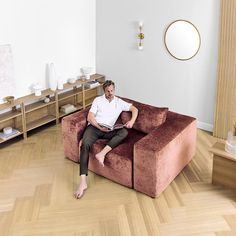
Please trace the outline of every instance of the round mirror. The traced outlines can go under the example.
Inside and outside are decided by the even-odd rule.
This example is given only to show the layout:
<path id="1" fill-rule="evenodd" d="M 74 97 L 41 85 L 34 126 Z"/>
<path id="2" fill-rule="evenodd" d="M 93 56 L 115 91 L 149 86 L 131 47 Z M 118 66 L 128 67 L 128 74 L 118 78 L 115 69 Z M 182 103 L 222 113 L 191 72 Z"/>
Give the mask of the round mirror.
<path id="1" fill-rule="evenodd" d="M 201 42 L 200 35 L 197 29 L 192 23 L 185 20 L 179 20 L 172 22 L 168 27 L 165 33 L 165 45 L 169 53 L 175 58 L 181 60 L 188 60 L 195 56 L 199 50 Z"/>

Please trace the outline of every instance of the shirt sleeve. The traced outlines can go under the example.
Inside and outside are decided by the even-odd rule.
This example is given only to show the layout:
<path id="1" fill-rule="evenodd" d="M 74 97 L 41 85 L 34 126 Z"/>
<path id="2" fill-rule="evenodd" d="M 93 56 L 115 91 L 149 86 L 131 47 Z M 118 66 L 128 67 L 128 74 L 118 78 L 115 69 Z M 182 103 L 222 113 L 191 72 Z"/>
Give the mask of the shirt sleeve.
<path id="1" fill-rule="evenodd" d="M 122 111 L 129 111 L 131 106 L 132 106 L 132 104 L 124 101 L 125 100 L 119 99 L 121 101 L 119 101 Z"/>
<path id="2" fill-rule="evenodd" d="M 95 114 L 97 113 L 98 107 L 98 98 L 95 98 L 94 101 L 93 101 L 90 109 L 89 112 L 91 112 Z"/>

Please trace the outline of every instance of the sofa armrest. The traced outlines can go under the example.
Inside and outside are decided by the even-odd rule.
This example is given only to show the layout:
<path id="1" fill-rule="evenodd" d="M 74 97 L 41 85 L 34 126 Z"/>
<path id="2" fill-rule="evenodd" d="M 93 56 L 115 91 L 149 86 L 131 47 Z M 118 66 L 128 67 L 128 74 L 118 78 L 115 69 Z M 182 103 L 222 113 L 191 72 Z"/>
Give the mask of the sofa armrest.
<path id="1" fill-rule="evenodd" d="M 83 110 L 72 114 L 67 116 L 62 119 L 62 132 L 64 149 L 64 153 L 66 157 L 73 161 L 78 162 L 79 160 L 79 156 L 80 152 L 79 147 L 79 141 L 82 139 L 84 131 L 87 126 L 87 116 L 89 108 L 87 108 Z"/>
<path id="2" fill-rule="evenodd" d="M 169 117 L 163 125 L 155 129 L 140 140 L 134 145 L 134 189 L 153 197 L 159 196 L 160 194 L 171 182 L 187 164 L 191 160 L 195 153 L 196 139 L 196 122 L 195 118 L 171 112 L 169 112 Z"/>

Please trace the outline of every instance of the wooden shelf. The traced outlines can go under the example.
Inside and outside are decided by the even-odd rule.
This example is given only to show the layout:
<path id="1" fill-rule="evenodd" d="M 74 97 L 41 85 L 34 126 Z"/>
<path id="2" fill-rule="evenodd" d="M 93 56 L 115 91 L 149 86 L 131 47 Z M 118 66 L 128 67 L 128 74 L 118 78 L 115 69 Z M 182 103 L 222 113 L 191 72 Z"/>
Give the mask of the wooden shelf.
<path id="1" fill-rule="evenodd" d="M 95 97 L 92 97 L 85 100 L 85 105 L 86 107 L 91 105 Z"/>
<path id="2" fill-rule="evenodd" d="M 97 85 L 97 86 L 92 88 L 86 87 L 85 86 L 85 91 L 88 91 L 99 88 L 100 87 L 102 87 L 102 84 L 101 84 Z"/>
<path id="3" fill-rule="evenodd" d="M 11 109 L 12 107 L 20 105 L 22 103 L 18 100 L 20 99 L 18 99 L 14 100 L 14 101 L 11 105 L 10 103 L 6 103 L 0 104 L 0 110 Z"/>
<path id="4" fill-rule="evenodd" d="M 216 142 L 213 146 L 209 151 L 213 153 L 213 158 L 212 179 L 212 183 L 217 185 L 221 185 L 225 187 L 236 189 L 236 155 L 231 154 L 225 151 L 225 143 L 221 142 Z"/>
<path id="5" fill-rule="evenodd" d="M 101 83 L 105 81 L 104 80 L 105 76 L 103 75 L 97 74 L 93 74 L 95 75 L 91 75 L 89 80 L 85 80 L 85 81 L 81 79 L 76 80 L 75 83 L 67 83 L 63 84 L 63 90 L 57 90 L 57 92 L 58 92 L 68 89 L 75 87 L 81 87 L 82 90 L 82 85 L 87 83 L 89 81 L 96 80 Z"/>
<path id="6" fill-rule="evenodd" d="M 19 109 L 15 111 L 9 111 L 2 114 L 0 114 L 0 122 L 4 122 L 11 119 L 15 118 L 22 115 L 21 110 Z"/>
<path id="7" fill-rule="evenodd" d="M 73 88 L 74 87 L 82 87 L 83 82 L 80 78 L 78 81 L 77 79 L 75 83 L 66 83 L 63 85 L 63 89 L 64 90 Z M 62 90 L 57 90 L 58 92 L 61 91 L 62 91 Z"/>
<path id="8" fill-rule="evenodd" d="M 43 117 L 32 122 L 28 122 L 30 123 L 26 124 L 26 128 L 28 132 L 29 131 L 33 129 L 48 123 L 52 121 L 56 120 L 56 117 L 52 115 L 46 115 L 48 116 Z"/>
<path id="9" fill-rule="evenodd" d="M 226 158 L 230 160 L 236 161 L 236 154 L 231 154 L 225 151 L 225 142 L 217 142 L 208 150 L 211 152 L 215 155 L 216 155 Z"/>
<path id="10" fill-rule="evenodd" d="M 20 131 L 20 133 L 18 133 L 14 135 L 13 135 L 7 139 L 4 139 L 0 138 L 0 143 L 6 142 L 7 141 L 15 137 L 19 136 L 23 134 L 22 128 L 19 129 L 19 128 L 16 129 Z"/>
<path id="11" fill-rule="evenodd" d="M 76 88 L 78 89 L 74 89 L 70 91 L 69 91 L 59 94 L 58 95 L 58 100 L 63 100 L 71 97 L 76 95 L 80 93 L 82 94 L 82 89 L 80 88 Z"/>
<path id="12" fill-rule="evenodd" d="M 105 78 L 105 76 L 100 74 L 95 74 L 90 76 L 90 80 L 96 80 L 101 83 L 103 83 Z"/>
<path id="13" fill-rule="evenodd" d="M 72 111 L 73 112 L 65 113 L 59 112 L 59 116 L 60 118 L 75 112 L 76 111 L 84 109 L 83 108 L 82 104 L 79 104 L 75 105 L 76 110 Z"/>
<path id="14" fill-rule="evenodd" d="M 81 79 L 76 80 L 76 82 L 72 84 L 68 83 L 65 83 L 62 90 L 51 91 L 51 89 L 47 89 L 43 90 L 41 96 L 35 96 L 35 94 L 31 94 L 15 99 L 13 103 L 11 104 L 8 103 L 0 104 L 0 129 L 9 126 L 16 127 L 19 131 L 20 126 L 20 133 L 12 136 L 6 140 L 0 139 L 0 144 L 6 141 L 22 134 L 25 139 L 27 138 L 27 132 L 31 130 L 53 121 L 59 124 L 59 119 L 67 115 L 77 111 L 81 110 L 90 105 L 99 92 L 99 89 L 102 85 L 105 79 L 104 75 L 95 74 L 90 76 L 90 79 L 85 81 Z M 71 112 L 66 114 L 60 112 L 60 107 L 67 104 L 71 104 L 75 106 L 75 110 Z M 86 83 L 93 80 L 97 80 L 101 84 L 93 88 L 89 88 L 85 87 Z M 46 103 L 43 101 L 45 97 L 50 97 L 50 102 Z M 14 106 L 17 110 L 12 110 Z"/>
<path id="15" fill-rule="evenodd" d="M 55 104 L 55 100 L 47 103 L 46 103 L 43 101 L 39 101 L 25 106 L 25 111 L 26 113 L 31 112 L 38 109 L 48 106 Z"/>
<path id="16" fill-rule="evenodd" d="M 7 141 L 18 136 L 22 135 L 24 133 L 22 132 L 11 136 L 10 138 L 6 139 L 5 140 L 0 138 L 0 143 L 6 142 Z"/>
<path id="17" fill-rule="evenodd" d="M 47 96 L 52 96 L 54 95 L 54 91 L 51 90 L 51 89 L 47 89 L 42 91 L 42 95 L 38 96 L 35 96 L 35 94 L 31 94 L 20 98 L 16 100 L 19 102 L 22 103 L 32 102 L 32 101 L 41 99 Z"/>
<path id="18" fill-rule="evenodd" d="M 84 90 L 86 96 L 89 96 L 89 94 L 95 94 L 97 90 L 97 88 L 101 87 L 99 86 L 98 86 L 94 88 L 89 88 Z"/>

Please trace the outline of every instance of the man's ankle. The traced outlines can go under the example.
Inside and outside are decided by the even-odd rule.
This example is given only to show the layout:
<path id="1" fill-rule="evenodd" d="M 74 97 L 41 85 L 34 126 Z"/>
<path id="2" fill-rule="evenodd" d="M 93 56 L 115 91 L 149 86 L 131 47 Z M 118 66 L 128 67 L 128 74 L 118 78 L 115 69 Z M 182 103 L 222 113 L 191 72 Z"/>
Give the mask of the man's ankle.
<path id="1" fill-rule="evenodd" d="M 80 183 L 86 183 L 87 182 L 86 179 L 86 175 L 84 174 L 83 173 L 80 177 Z"/>

